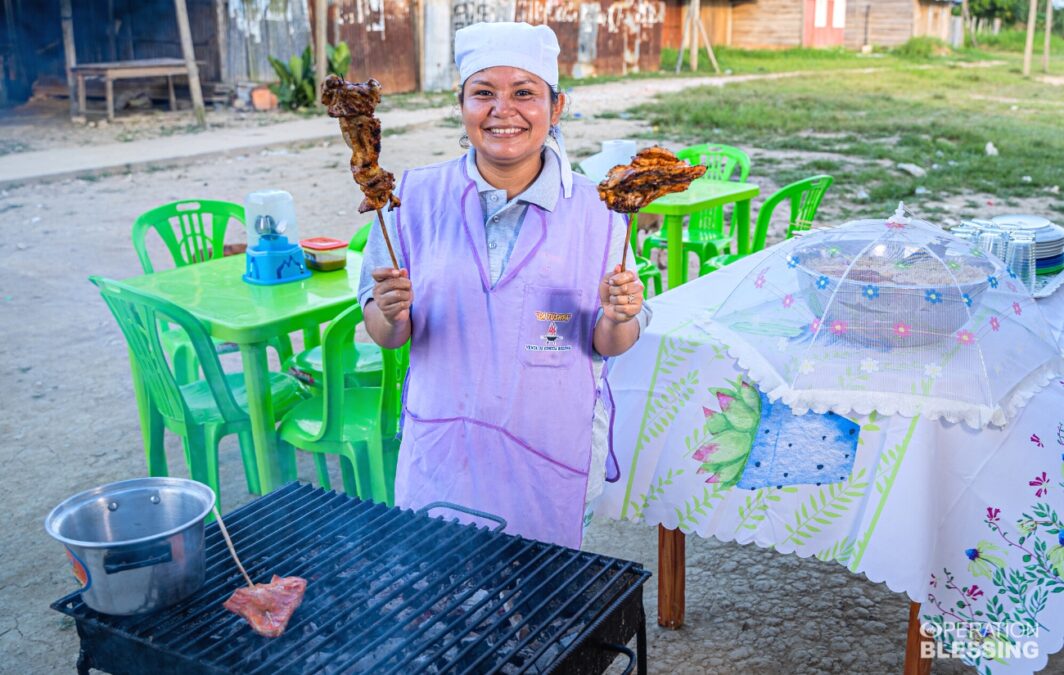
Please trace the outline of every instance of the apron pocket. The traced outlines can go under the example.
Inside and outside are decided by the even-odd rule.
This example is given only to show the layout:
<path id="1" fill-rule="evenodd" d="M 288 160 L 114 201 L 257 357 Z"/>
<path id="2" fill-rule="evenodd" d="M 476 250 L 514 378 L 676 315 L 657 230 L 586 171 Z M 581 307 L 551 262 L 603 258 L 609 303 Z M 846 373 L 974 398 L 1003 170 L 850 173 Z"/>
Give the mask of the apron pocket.
<path id="1" fill-rule="evenodd" d="M 528 285 L 525 289 L 518 346 L 518 360 L 525 365 L 545 367 L 564 367 L 573 363 L 575 354 L 582 353 L 582 342 L 585 338 L 580 311 L 583 290 L 567 288 L 556 288 Z"/>

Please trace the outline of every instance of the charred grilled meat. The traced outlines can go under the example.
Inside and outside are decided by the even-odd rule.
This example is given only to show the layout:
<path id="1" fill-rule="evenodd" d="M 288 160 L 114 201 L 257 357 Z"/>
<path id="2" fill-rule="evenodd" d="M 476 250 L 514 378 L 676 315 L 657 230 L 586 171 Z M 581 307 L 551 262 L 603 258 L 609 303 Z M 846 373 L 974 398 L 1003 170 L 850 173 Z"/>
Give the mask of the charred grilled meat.
<path id="1" fill-rule="evenodd" d="M 705 174 L 706 167 L 700 165 L 692 166 L 676 157 L 672 152 L 658 145 L 639 151 L 629 165 L 619 165 L 612 168 L 598 187 L 599 196 L 610 210 L 620 213 L 635 213 L 663 195 L 687 189 L 691 182 Z"/>
<path id="2" fill-rule="evenodd" d="M 354 179 L 362 189 L 364 198 L 359 207 L 360 213 L 388 207 L 392 208 L 400 206 L 400 201 L 392 192 L 395 186 L 394 174 L 382 169 L 378 164 L 381 142 L 381 123 L 374 113 L 381 99 L 381 84 L 373 78 L 364 83 L 353 83 L 331 74 L 322 85 L 322 103 L 326 105 L 330 116 L 338 119 L 344 140 L 352 151 L 350 166 Z"/>

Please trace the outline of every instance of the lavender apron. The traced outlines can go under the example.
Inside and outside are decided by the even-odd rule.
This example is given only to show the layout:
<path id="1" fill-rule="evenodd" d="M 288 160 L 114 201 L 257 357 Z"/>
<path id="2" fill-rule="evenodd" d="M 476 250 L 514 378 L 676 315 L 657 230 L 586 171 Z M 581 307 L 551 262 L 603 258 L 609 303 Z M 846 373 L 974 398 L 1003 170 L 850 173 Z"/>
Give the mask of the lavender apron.
<path id="1" fill-rule="evenodd" d="M 465 158 L 407 172 L 399 189 L 403 205 L 397 218 L 397 231 L 413 283 L 412 339 L 396 485 L 396 504 L 414 509 L 439 499 L 496 514 L 508 520 L 507 532 L 578 548 L 581 542 L 596 386 L 592 364 L 592 334 L 599 307 L 598 284 L 605 273 L 611 225 L 609 215 L 589 180 L 578 178 L 571 198 L 560 198 L 553 214 L 530 205 L 505 271 L 493 288 L 488 274 L 483 212 L 476 188 L 465 172 Z"/>

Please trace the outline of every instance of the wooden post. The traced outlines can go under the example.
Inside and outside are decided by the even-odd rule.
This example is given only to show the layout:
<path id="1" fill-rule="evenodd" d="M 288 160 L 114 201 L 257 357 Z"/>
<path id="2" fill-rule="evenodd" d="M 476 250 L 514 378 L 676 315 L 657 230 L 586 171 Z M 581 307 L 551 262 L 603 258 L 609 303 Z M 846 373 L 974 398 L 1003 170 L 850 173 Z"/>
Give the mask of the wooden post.
<path id="1" fill-rule="evenodd" d="M 324 107 L 320 100 L 322 87 L 327 74 L 327 5 L 326 0 L 314 0 L 314 33 L 315 73 L 316 87 L 315 100 L 318 107 Z"/>
<path id="2" fill-rule="evenodd" d="M 684 621 L 685 601 L 685 534 L 679 530 L 670 530 L 659 524 L 658 533 L 659 537 L 658 572 L 658 624 L 663 627 L 674 629 L 682 627 Z"/>
<path id="3" fill-rule="evenodd" d="M 691 25 L 689 47 L 689 65 L 692 73 L 696 73 L 698 68 L 699 52 L 698 45 L 699 39 L 696 22 L 700 21 L 700 0 L 690 0 L 688 8 L 688 20 Z"/>
<path id="4" fill-rule="evenodd" d="M 1030 74 L 1037 14 L 1038 4 L 1038 0 L 1030 0 L 1029 7 L 1024 55 L 1023 62 L 1022 73 L 1024 77 L 1028 77 Z"/>
<path id="5" fill-rule="evenodd" d="M 699 14 L 697 26 L 706 47 L 708 56 L 714 69 L 715 73 L 719 75 L 721 71 L 713 50 L 712 45 L 705 29 L 704 24 Z"/>
<path id="6" fill-rule="evenodd" d="M 962 19 L 962 47 L 968 46 L 966 44 L 968 35 L 971 30 L 971 17 L 968 0 L 962 0 L 962 7 L 961 11 Z M 972 35 L 972 42 L 974 46 L 976 42 L 974 33 Z"/>
<path id="7" fill-rule="evenodd" d="M 904 675 L 931 675 L 932 658 L 924 655 L 925 648 L 921 645 L 931 644 L 930 653 L 934 655 L 934 640 L 920 630 L 921 624 L 919 616 L 920 604 L 910 601 L 907 639 L 903 670 Z"/>
<path id="8" fill-rule="evenodd" d="M 689 43 L 688 37 L 693 27 L 689 21 L 689 17 L 685 16 L 681 41 L 677 56 L 677 61 L 675 67 L 675 72 L 679 73 L 681 69 L 684 49 L 688 47 Z"/>
<path id="9" fill-rule="evenodd" d="M 174 0 L 183 57 L 188 69 L 189 86 L 196 120 L 200 126 L 206 127 L 205 111 L 201 86 L 196 62 L 187 9 L 185 0 Z"/>
<path id="10" fill-rule="evenodd" d="M 62 29 L 66 75 L 70 100 L 70 110 L 72 119 L 77 115 L 79 94 L 76 90 L 76 83 L 73 69 L 77 62 L 74 38 L 73 22 L 71 0 L 60 0 L 60 17 Z"/>
<path id="11" fill-rule="evenodd" d="M 226 84 L 230 84 L 227 38 L 228 38 L 227 9 L 227 0 L 214 0 L 215 10 L 216 32 L 216 41 L 219 53 L 219 77 L 220 81 Z"/>
<path id="12" fill-rule="evenodd" d="M 1051 45 L 1051 41 L 1053 22 L 1053 4 L 1054 0 L 1046 0 L 1045 33 L 1044 39 L 1043 60 L 1042 67 L 1044 73 L 1049 73 L 1049 69 Z"/>

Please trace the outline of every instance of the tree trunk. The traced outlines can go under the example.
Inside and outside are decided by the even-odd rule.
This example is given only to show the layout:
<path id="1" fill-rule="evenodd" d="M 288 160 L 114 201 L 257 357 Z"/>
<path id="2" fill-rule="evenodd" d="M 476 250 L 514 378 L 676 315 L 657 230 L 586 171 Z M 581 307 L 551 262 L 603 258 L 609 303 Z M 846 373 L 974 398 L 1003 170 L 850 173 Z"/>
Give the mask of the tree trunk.
<path id="1" fill-rule="evenodd" d="M 1038 5 L 1038 0 L 1030 0 L 1027 25 L 1027 29 L 1023 62 L 1022 75 L 1027 78 L 1030 74 L 1037 15 Z"/>

